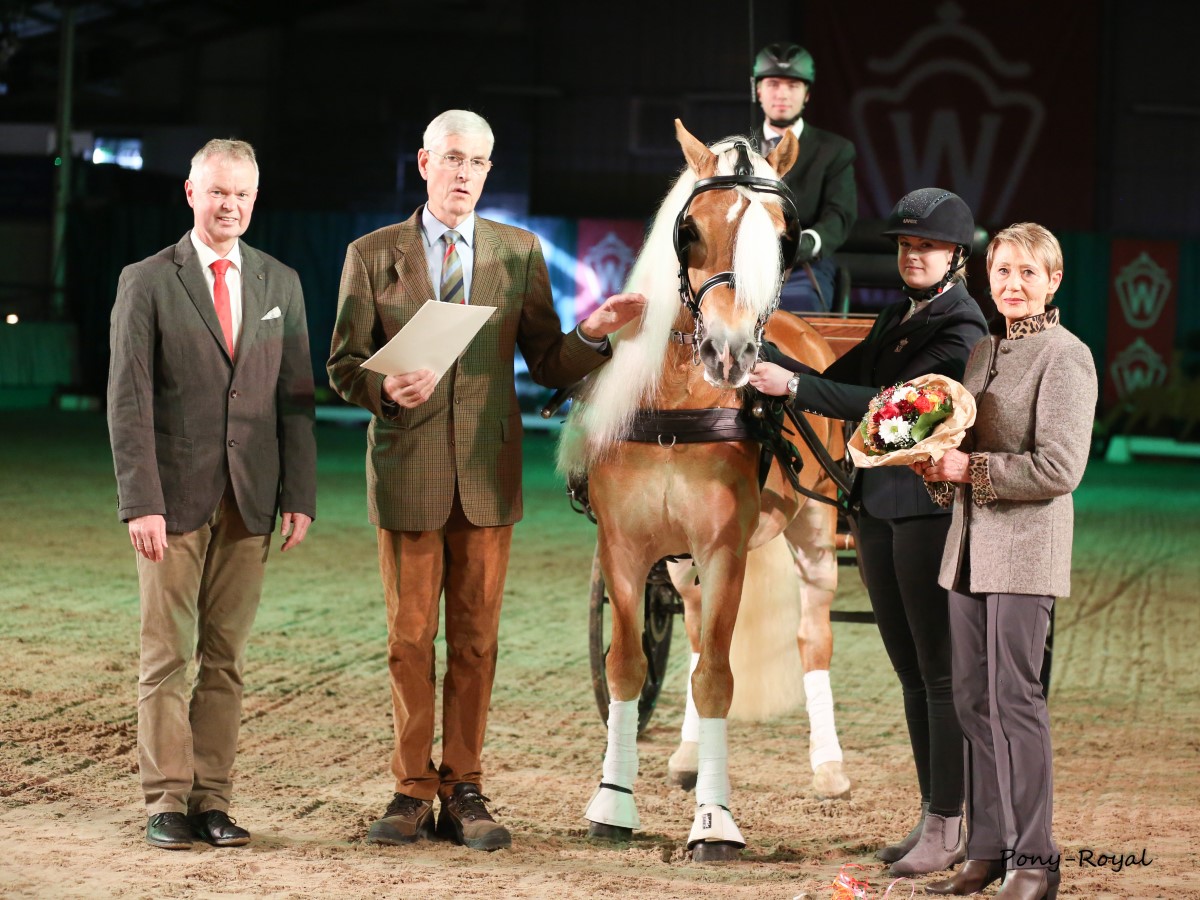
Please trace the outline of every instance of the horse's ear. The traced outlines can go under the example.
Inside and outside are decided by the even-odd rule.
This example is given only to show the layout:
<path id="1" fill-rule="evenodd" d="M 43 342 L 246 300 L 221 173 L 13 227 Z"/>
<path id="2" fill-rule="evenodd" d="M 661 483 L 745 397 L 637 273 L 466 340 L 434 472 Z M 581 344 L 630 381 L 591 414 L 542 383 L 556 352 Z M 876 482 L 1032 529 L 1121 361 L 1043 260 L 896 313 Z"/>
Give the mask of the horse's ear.
<path id="1" fill-rule="evenodd" d="M 798 157 L 799 143 L 791 129 L 786 129 L 783 136 L 772 151 L 767 155 L 766 160 L 781 178 L 791 169 Z"/>
<path id="2" fill-rule="evenodd" d="M 680 119 L 675 119 L 676 136 L 689 166 L 696 175 L 701 178 L 711 176 L 716 170 L 717 156 L 702 142 L 690 133 L 683 125 Z"/>

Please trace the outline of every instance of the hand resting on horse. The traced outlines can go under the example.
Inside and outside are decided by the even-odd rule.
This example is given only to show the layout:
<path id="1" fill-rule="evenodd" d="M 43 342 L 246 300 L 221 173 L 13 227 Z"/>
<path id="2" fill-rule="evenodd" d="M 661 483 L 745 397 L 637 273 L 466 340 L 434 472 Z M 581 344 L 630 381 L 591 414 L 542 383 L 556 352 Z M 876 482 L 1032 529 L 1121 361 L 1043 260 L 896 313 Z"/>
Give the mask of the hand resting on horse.
<path id="1" fill-rule="evenodd" d="M 614 295 L 608 299 L 578 325 L 583 336 L 596 341 L 613 333 L 642 314 L 647 299 L 641 293 L 632 292 Z"/>

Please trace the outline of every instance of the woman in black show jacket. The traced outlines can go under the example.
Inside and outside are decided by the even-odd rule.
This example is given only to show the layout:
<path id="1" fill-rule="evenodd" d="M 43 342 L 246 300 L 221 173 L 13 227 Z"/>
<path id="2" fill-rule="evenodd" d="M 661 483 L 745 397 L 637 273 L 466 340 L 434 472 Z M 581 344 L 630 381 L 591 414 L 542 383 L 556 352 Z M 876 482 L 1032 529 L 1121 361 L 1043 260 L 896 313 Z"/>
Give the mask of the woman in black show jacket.
<path id="1" fill-rule="evenodd" d="M 869 469 L 858 473 L 853 499 L 859 504 L 857 554 L 881 636 L 902 687 L 904 710 L 921 792 L 921 818 L 906 838 L 877 852 L 897 876 L 942 871 L 966 857 L 962 833 L 963 765 L 962 736 L 953 705 L 947 592 L 936 583 L 951 517 L 931 500 L 921 479 L 905 466 Z M 867 337 L 819 375 L 767 345 L 765 361 L 756 367 L 749 382 L 766 395 L 787 396 L 795 409 L 855 422 L 865 414 L 869 401 L 883 388 L 932 372 L 961 381 L 969 351 L 987 331 L 982 311 L 965 289 L 963 271 L 974 233 L 974 218 L 964 201 L 952 192 L 930 187 L 907 193 L 892 210 L 885 233 L 897 241 L 897 261 L 907 297 L 882 310 Z"/>

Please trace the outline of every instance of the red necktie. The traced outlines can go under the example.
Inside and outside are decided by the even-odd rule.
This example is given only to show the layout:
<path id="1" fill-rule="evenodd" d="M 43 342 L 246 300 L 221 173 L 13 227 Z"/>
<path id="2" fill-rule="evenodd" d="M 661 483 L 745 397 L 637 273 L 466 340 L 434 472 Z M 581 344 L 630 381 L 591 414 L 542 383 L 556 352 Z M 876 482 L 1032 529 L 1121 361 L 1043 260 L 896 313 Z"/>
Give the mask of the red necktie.
<path id="1" fill-rule="evenodd" d="M 234 354 L 234 342 L 230 295 L 225 279 L 226 272 L 232 264 L 229 259 L 220 259 L 213 262 L 210 267 L 213 271 L 215 277 L 213 294 L 215 309 L 231 359 Z"/>

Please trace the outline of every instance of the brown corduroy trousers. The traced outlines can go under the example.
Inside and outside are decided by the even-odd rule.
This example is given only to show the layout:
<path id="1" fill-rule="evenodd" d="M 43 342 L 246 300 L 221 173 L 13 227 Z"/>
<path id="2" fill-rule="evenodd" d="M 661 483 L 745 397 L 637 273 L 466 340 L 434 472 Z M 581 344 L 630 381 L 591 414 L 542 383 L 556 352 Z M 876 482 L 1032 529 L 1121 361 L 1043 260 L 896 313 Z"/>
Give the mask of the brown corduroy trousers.
<path id="1" fill-rule="evenodd" d="M 447 525 L 435 531 L 403 532 L 378 528 L 378 551 L 387 609 L 389 665 L 395 737 L 391 764 L 397 792 L 425 800 L 448 796 L 459 781 L 482 785 L 481 756 L 497 656 L 497 634 L 513 526 L 479 527 L 468 521 L 456 495 Z M 445 591 L 447 667 L 443 684 L 442 765 L 434 768 L 433 753 L 436 679 L 434 641 L 439 625 L 439 599 Z"/>

